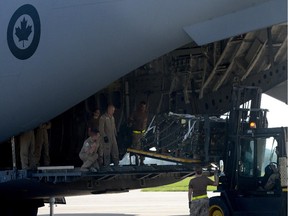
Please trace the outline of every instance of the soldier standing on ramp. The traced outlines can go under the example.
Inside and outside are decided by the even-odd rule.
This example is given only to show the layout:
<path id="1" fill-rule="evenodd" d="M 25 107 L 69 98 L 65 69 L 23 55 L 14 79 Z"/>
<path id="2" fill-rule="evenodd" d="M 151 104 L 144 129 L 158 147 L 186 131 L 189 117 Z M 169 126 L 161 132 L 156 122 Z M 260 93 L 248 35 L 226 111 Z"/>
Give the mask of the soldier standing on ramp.
<path id="1" fill-rule="evenodd" d="M 89 135 L 91 130 L 94 129 L 98 129 L 99 131 L 99 125 L 100 115 L 100 111 L 97 107 L 93 113 L 92 117 L 89 119 L 88 124 L 88 135 Z"/>
<path id="2" fill-rule="evenodd" d="M 107 109 L 107 112 L 100 117 L 99 124 L 99 130 L 101 135 L 102 141 L 102 146 L 104 155 L 103 156 L 104 161 L 104 166 L 109 166 L 110 164 L 110 155 L 112 158 L 112 160 L 115 166 L 119 166 L 119 154 L 118 147 L 116 139 L 117 131 L 116 132 L 115 120 L 113 115 L 115 111 L 115 107 L 113 105 L 109 105 Z"/>
<path id="3" fill-rule="evenodd" d="M 33 168 L 34 163 L 33 159 L 34 159 L 35 138 L 34 134 L 34 130 L 30 130 L 30 131 L 25 132 L 20 135 L 20 154 L 22 169 L 29 169 Z"/>
<path id="4" fill-rule="evenodd" d="M 142 139 L 146 131 L 148 116 L 147 109 L 147 105 L 145 101 L 141 101 L 137 108 L 137 110 L 131 115 L 129 119 L 129 123 L 132 127 L 132 145 L 131 147 L 135 149 L 141 150 L 142 148 L 141 137 Z M 140 165 L 144 165 L 144 157 L 135 155 L 136 159 L 136 165 L 139 165 L 139 159 L 140 161 Z"/>
<path id="5" fill-rule="evenodd" d="M 48 132 L 47 130 L 51 128 L 51 124 L 49 121 L 48 123 L 42 124 L 37 128 L 36 132 L 35 151 L 34 155 L 35 165 L 37 168 L 40 164 L 41 155 L 42 151 L 42 148 L 44 148 L 43 158 L 44 166 L 49 166 L 50 164 L 49 147 Z"/>

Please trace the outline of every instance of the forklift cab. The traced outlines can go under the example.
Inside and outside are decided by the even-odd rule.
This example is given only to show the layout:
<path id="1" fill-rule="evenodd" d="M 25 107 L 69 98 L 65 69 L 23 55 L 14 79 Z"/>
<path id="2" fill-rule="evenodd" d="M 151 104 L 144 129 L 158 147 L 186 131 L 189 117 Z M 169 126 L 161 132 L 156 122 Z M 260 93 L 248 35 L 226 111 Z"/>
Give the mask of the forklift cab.
<path id="1" fill-rule="evenodd" d="M 218 187 L 219 197 L 210 198 L 209 202 L 210 206 L 209 211 L 209 216 L 231 216 L 245 215 L 258 216 L 256 215 L 282 216 L 286 215 L 287 209 L 287 192 L 284 191 L 287 186 L 287 171 L 286 136 L 287 128 L 261 128 L 259 129 L 248 130 L 237 136 L 230 142 L 224 169 L 224 175 L 220 177 L 220 183 Z"/>
<path id="2" fill-rule="evenodd" d="M 229 116 L 229 125 L 227 133 L 227 142 L 224 163 L 224 173 L 219 180 L 220 183 L 216 191 L 220 192 L 220 197 L 213 197 L 209 199 L 209 216 L 238 216 L 243 215 L 256 216 L 260 215 L 271 216 L 287 216 L 287 132 L 287 128 L 267 128 L 268 126 L 266 115 L 267 110 L 260 109 L 261 95 L 261 91 L 255 87 L 241 88 L 242 87 L 233 89 L 234 98 Z M 248 98 L 252 99 L 248 103 Z"/>
<path id="3" fill-rule="evenodd" d="M 251 193 L 265 191 L 273 191 L 275 194 L 280 187 L 278 167 L 278 156 L 279 152 L 278 143 L 279 138 L 277 134 L 273 135 L 264 135 L 260 133 L 259 135 L 255 134 L 247 135 L 240 137 L 238 148 L 238 168 L 237 166 L 238 174 L 236 184 L 236 189 L 246 194 Z M 279 189 L 277 193 L 280 193 Z"/>

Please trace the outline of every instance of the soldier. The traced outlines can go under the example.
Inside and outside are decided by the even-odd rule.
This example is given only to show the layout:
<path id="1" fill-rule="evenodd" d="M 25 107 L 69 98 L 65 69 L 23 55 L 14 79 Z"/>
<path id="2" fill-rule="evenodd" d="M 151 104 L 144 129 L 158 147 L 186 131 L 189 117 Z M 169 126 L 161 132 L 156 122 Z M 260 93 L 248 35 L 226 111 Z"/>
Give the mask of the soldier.
<path id="1" fill-rule="evenodd" d="M 93 112 L 93 116 L 89 119 L 88 124 L 88 135 L 90 135 L 90 131 L 93 129 L 98 129 L 99 131 L 99 125 L 100 115 L 100 111 L 101 110 L 97 109 Z"/>
<path id="2" fill-rule="evenodd" d="M 22 169 L 29 169 L 33 168 L 33 166 L 34 160 L 33 162 L 34 155 L 35 141 L 34 130 L 30 130 L 30 131 L 25 132 L 20 135 L 20 154 Z"/>
<path id="3" fill-rule="evenodd" d="M 35 166 L 39 166 L 40 164 L 40 160 L 42 152 L 42 148 L 44 148 L 44 154 L 43 152 L 44 159 L 43 157 L 44 166 L 49 166 L 50 163 L 49 148 L 48 132 L 47 130 L 51 128 L 51 123 L 49 122 L 47 123 L 41 124 L 37 129 L 36 133 L 35 152 L 34 154 Z"/>
<path id="4" fill-rule="evenodd" d="M 209 211 L 209 200 L 207 196 L 207 187 L 208 185 L 217 186 L 219 181 L 219 178 L 217 174 L 217 169 L 214 173 L 214 177 L 215 181 L 213 181 L 206 176 L 202 176 L 202 168 L 200 167 L 196 167 L 196 173 L 195 178 L 192 178 L 189 183 L 188 199 L 189 201 L 190 216 L 204 216 L 208 215 Z"/>
<path id="5" fill-rule="evenodd" d="M 81 170 L 83 171 L 87 171 L 89 170 L 93 172 L 97 172 L 99 169 L 99 158 L 101 161 L 101 157 L 98 156 L 101 155 L 102 155 L 102 149 L 100 143 L 100 134 L 98 130 L 97 129 L 93 129 L 90 131 L 90 135 L 88 139 L 86 139 L 81 150 L 79 154 L 80 159 L 83 161 L 83 165 L 81 166 Z"/>
<path id="6" fill-rule="evenodd" d="M 137 110 L 133 113 L 129 119 L 129 123 L 132 127 L 132 145 L 131 147 L 138 150 L 142 149 L 141 140 L 141 139 L 144 135 L 146 130 L 148 117 L 147 108 L 147 106 L 145 101 L 141 101 L 137 108 Z M 138 166 L 139 162 L 139 158 L 140 160 L 140 165 L 143 165 L 144 163 L 144 157 L 142 156 L 138 157 L 137 155 L 136 158 L 136 163 Z"/>
<path id="7" fill-rule="evenodd" d="M 109 105 L 107 109 L 107 112 L 100 117 L 99 124 L 99 129 L 102 139 L 103 157 L 104 161 L 104 166 L 106 166 L 110 165 L 110 155 L 112 158 L 112 160 L 115 166 L 119 165 L 119 154 L 118 147 L 116 139 L 117 131 L 116 132 L 115 120 L 113 116 L 114 112 L 115 112 L 115 108 L 113 105 Z"/>

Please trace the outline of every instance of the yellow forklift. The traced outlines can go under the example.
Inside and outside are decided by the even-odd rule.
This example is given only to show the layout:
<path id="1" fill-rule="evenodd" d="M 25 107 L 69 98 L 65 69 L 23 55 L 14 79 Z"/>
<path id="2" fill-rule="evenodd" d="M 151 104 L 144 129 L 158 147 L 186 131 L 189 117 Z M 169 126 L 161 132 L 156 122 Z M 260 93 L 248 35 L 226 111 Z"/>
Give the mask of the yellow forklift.
<path id="1" fill-rule="evenodd" d="M 266 117 L 267 110 L 260 109 L 261 97 L 261 90 L 255 87 L 234 88 L 233 94 L 234 94 L 232 102 L 233 106 L 230 112 L 229 123 L 225 152 L 225 156 L 220 164 L 220 183 L 216 192 L 220 192 L 220 196 L 210 198 L 209 216 L 259 216 L 287 216 L 287 128 L 268 128 L 268 123 Z"/>

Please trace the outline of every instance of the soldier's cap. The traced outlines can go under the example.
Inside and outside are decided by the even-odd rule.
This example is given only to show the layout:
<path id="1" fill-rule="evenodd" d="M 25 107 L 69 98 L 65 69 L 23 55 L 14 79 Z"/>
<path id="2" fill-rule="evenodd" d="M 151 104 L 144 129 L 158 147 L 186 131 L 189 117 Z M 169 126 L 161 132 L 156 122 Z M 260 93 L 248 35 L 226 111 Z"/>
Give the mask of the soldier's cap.
<path id="1" fill-rule="evenodd" d="M 91 130 L 91 134 L 92 133 L 96 134 L 99 133 L 99 130 L 95 128 L 92 128 Z"/>

